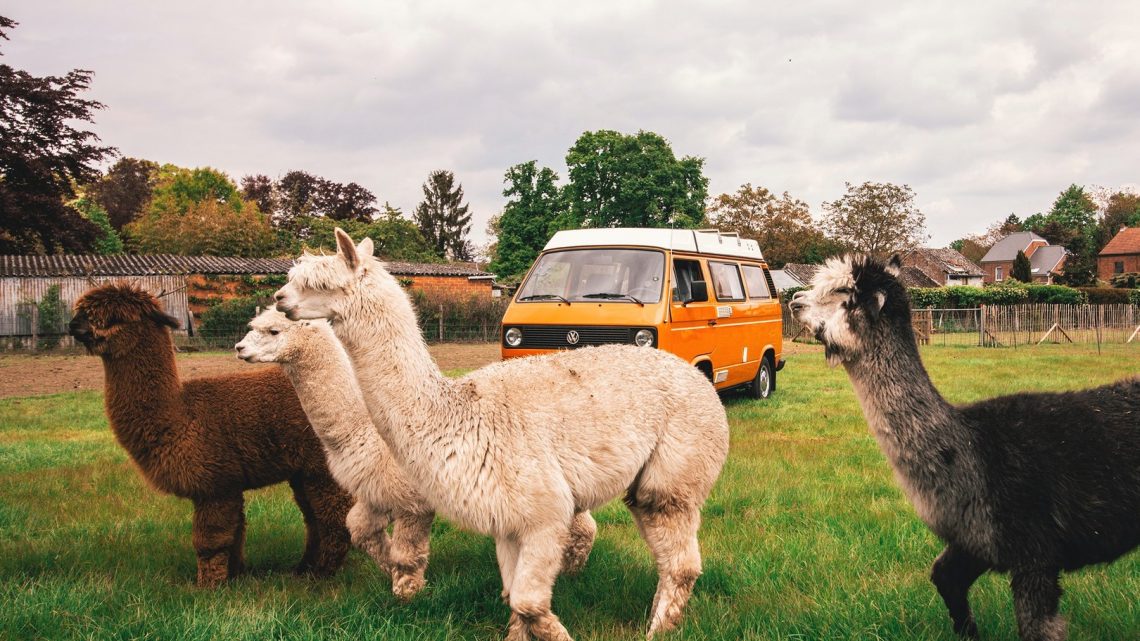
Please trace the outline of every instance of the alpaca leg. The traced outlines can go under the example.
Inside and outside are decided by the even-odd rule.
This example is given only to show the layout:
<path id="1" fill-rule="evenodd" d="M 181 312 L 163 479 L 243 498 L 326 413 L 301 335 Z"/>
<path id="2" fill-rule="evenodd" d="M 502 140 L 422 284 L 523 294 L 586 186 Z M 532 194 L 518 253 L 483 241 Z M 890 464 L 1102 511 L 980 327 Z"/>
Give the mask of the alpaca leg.
<path id="1" fill-rule="evenodd" d="M 515 540 L 506 538 L 496 539 L 496 557 L 499 567 L 503 587 L 501 598 L 505 604 L 509 605 L 511 585 L 514 577 L 519 553 L 519 546 Z"/>
<path id="2" fill-rule="evenodd" d="M 1066 637 L 1066 622 L 1058 613 L 1059 601 L 1062 592 L 1059 583 L 1059 572 L 1055 569 L 1033 568 L 1016 568 L 1012 570 L 1011 585 L 1013 593 L 1015 612 L 1022 641 L 1063 641 Z"/>
<path id="3" fill-rule="evenodd" d="M 353 503 L 352 498 L 330 478 L 318 476 L 302 478 L 291 482 L 295 499 L 304 516 L 307 530 L 306 549 L 301 562 L 296 569 L 296 573 L 310 573 L 316 576 L 330 576 L 341 566 L 350 546 L 351 538 L 346 525 L 347 514 Z"/>
<path id="4" fill-rule="evenodd" d="M 232 557 L 236 546 L 240 547 L 243 518 L 243 497 L 239 494 L 231 497 L 198 500 L 194 500 L 193 527 L 192 539 L 197 558 L 197 583 L 199 587 L 215 587 L 230 577 L 230 571 L 234 563 Z"/>
<path id="5" fill-rule="evenodd" d="M 697 533 L 700 521 L 699 509 L 683 505 L 671 506 L 649 506 L 627 502 L 643 536 L 655 559 L 659 580 L 651 612 L 647 638 L 652 638 L 654 634 L 672 629 L 680 622 L 684 608 L 690 597 L 696 580 L 701 573 L 701 561 Z"/>
<path id="6" fill-rule="evenodd" d="M 535 532 L 528 533 L 526 539 L 519 541 L 518 557 L 511 585 L 509 599 L 512 615 L 508 636 L 509 641 L 525 638 L 517 635 L 523 628 L 540 641 L 573 641 L 570 636 L 550 607 L 553 585 L 560 569 L 567 535 L 568 523 Z"/>
<path id="7" fill-rule="evenodd" d="M 597 530 L 596 522 L 589 511 L 583 511 L 575 514 L 570 526 L 568 541 L 564 554 L 562 568 L 562 573 L 571 575 L 576 574 L 582 570 L 586 564 L 593 546 Z"/>
<path id="8" fill-rule="evenodd" d="M 931 579 L 945 603 L 953 623 L 954 631 L 964 637 L 977 638 L 978 631 L 968 600 L 968 592 L 975 581 L 989 568 L 987 563 L 977 558 L 962 548 L 952 544 L 947 546 L 934 563 L 931 572 Z"/>
<path id="9" fill-rule="evenodd" d="M 361 501 L 354 504 L 346 518 L 346 523 L 353 545 L 360 549 L 370 556 L 381 570 L 387 574 L 391 573 L 391 565 L 389 547 L 389 539 L 386 529 L 391 520 L 389 514 L 374 506 Z"/>
<path id="10" fill-rule="evenodd" d="M 392 584 L 393 593 L 400 599 L 411 599 L 425 584 L 424 574 L 428 563 L 431 527 L 434 520 L 434 511 L 420 514 L 399 513 L 393 525 L 391 542 Z"/>
<path id="11" fill-rule="evenodd" d="M 246 523 L 244 515 L 244 510 L 238 514 L 238 528 L 235 534 L 234 541 L 229 550 L 229 575 L 231 579 L 245 572 L 244 545 L 245 541 Z"/>

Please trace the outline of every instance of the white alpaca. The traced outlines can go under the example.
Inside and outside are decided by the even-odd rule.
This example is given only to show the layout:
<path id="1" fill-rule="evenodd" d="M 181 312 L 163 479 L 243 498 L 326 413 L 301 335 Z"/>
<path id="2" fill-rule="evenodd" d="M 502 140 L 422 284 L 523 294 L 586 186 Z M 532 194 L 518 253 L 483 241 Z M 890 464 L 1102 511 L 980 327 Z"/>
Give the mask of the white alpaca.
<path id="1" fill-rule="evenodd" d="M 325 321 L 293 322 L 276 310 L 267 310 L 250 322 L 250 332 L 235 347 L 238 357 L 251 362 L 279 362 L 295 388 L 303 408 L 326 451 L 329 467 L 334 479 L 357 499 L 346 521 L 354 543 L 372 557 L 383 570 L 391 575 L 393 592 L 400 598 L 410 598 L 423 587 L 434 510 L 421 493 L 411 486 L 372 423 L 358 388 L 349 358 Z M 563 560 L 565 571 L 572 572 L 584 566 L 592 546 L 596 526 L 589 512 L 581 513 L 574 524 L 572 541 Z M 389 523 L 393 523 L 391 541 L 385 531 Z"/>
<path id="2" fill-rule="evenodd" d="M 592 348 L 497 363 L 455 380 L 444 377 L 429 356 L 408 298 L 394 278 L 373 257 L 369 238 L 356 247 L 346 234 L 337 229 L 338 256 L 303 256 L 290 271 L 290 281 L 276 294 L 278 308 L 292 318 L 328 318 L 351 358 L 373 423 L 414 482 L 440 512 L 464 526 L 494 536 L 505 598 L 512 611 L 508 638 L 570 639 L 549 606 L 562 550 L 575 514 L 598 506 L 622 494 L 656 560 L 659 578 L 647 636 L 676 626 L 702 567 L 697 535 L 701 508 L 719 473 L 728 450 L 728 423 L 717 393 L 702 374 L 675 356 L 654 349 L 623 346 Z"/>

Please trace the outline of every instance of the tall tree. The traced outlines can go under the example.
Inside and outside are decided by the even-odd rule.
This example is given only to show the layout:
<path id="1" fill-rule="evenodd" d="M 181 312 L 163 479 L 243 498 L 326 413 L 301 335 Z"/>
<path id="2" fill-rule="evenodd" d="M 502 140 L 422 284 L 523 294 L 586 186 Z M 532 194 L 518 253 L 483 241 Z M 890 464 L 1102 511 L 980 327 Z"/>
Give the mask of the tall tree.
<path id="1" fill-rule="evenodd" d="M 1052 244 L 1063 245 L 1069 251 L 1060 282 L 1074 286 L 1080 286 L 1095 283 L 1096 267 L 1096 205 L 1083 187 L 1072 184 L 1060 193 L 1048 214 L 1035 214 L 1027 218 L 1024 223 L 1025 228 L 1039 234 Z"/>
<path id="2" fill-rule="evenodd" d="M 557 229 L 557 222 L 565 211 L 565 203 L 561 189 L 557 186 L 558 176 L 553 170 L 545 167 L 539 168 L 534 160 L 509 167 L 504 178 L 505 187 L 502 193 L 508 200 L 501 215 L 497 219 L 497 244 L 495 248 L 495 257 L 489 268 L 499 276 L 506 277 L 517 275 L 528 269 L 546 243 Z"/>
<path id="3" fill-rule="evenodd" d="M 471 260 L 472 248 L 466 237 L 471 228 L 471 216 L 468 205 L 462 203 L 464 195 L 462 185 L 455 183 L 453 172 L 445 170 L 438 170 L 432 172 L 423 186 L 424 199 L 415 209 L 414 220 L 425 239 L 439 257 L 454 260 L 464 261 Z"/>
<path id="4" fill-rule="evenodd" d="M 1032 267 L 1029 259 L 1022 250 L 1019 249 L 1014 259 L 1010 277 L 1024 283 L 1028 283 L 1032 282 Z"/>
<path id="5" fill-rule="evenodd" d="M 290 228 L 295 218 L 299 216 L 317 215 L 316 199 L 323 180 L 305 171 L 294 170 L 288 172 L 279 179 L 276 186 L 276 202 L 277 208 L 273 213 L 273 223 L 277 226 L 283 228 Z"/>
<path id="6" fill-rule="evenodd" d="M 566 188 L 571 218 L 567 227 L 665 227 L 694 228 L 704 224 L 708 182 L 702 172 L 704 159 L 687 156 L 678 160 L 668 142 L 657 133 L 641 131 L 634 135 L 625 135 L 608 129 L 582 134 L 568 152 L 566 162 L 569 172 L 569 183 Z"/>
<path id="7" fill-rule="evenodd" d="M 792 198 L 786 191 L 779 198 L 765 188 L 744 184 L 735 194 L 721 194 L 712 201 L 709 208 L 709 219 L 721 231 L 737 232 L 741 237 L 757 240 L 768 262 L 772 267 L 781 267 L 787 263 L 813 263 L 840 252 L 842 248 L 829 240 L 815 225 L 806 202 Z"/>
<path id="8" fill-rule="evenodd" d="M 276 209 L 276 200 L 273 180 L 264 174 L 242 176 L 240 183 L 241 197 L 245 200 L 253 201 L 261 212 L 268 216 L 272 216 Z"/>
<path id="9" fill-rule="evenodd" d="M 1119 191 L 1108 196 L 1100 219 L 1098 223 L 1094 247 L 1098 253 L 1122 229 L 1126 227 L 1140 227 L 1140 195 L 1127 191 Z"/>
<path id="10" fill-rule="evenodd" d="M 317 194 L 317 209 L 324 215 L 334 220 L 366 222 L 371 221 L 378 211 L 375 206 L 376 198 L 369 190 L 354 182 L 342 184 L 322 179 Z"/>
<path id="11" fill-rule="evenodd" d="M 822 205 L 826 213 L 822 223 L 824 231 L 832 238 L 855 251 L 869 254 L 882 258 L 893 252 L 916 248 L 923 244 L 929 237 L 925 231 L 925 217 L 914 203 L 915 194 L 908 185 L 897 186 L 891 183 L 866 182 L 857 186 L 845 182 L 847 192 L 842 198 Z"/>
<path id="12" fill-rule="evenodd" d="M 115 153 L 114 148 L 98 145 L 99 138 L 92 132 L 76 129 L 74 123 L 93 122 L 92 113 L 104 107 L 101 103 L 79 97 L 90 86 L 92 71 L 75 69 L 62 76 L 37 77 L 3 63 L 0 67 L 0 254 L 38 254 L 64 252 L 88 252 L 100 234 L 99 228 L 68 203 L 75 198 L 74 184 L 88 184 L 99 175 L 97 164 Z M 6 32 L 17 25 L 13 20 L 0 15 L 0 39 L 8 40 Z"/>
<path id="13" fill-rule="evenodd" d="M 100 231 L 91 248 L 92 253 L 99 255 L 110 255 L 124 253 L 124 244 L 121 237 L 110 221 L 108 214 L 100 205 L 90 198 L 82 197 L 73 201 L 69 204 L 77 210 L 88 220 L 95 224 Z"/>
<path id="14" fill-rule="evenodd" d="M 87 196 L 100 206 L 107 214 L 111 225 L 118 231 L 134 220 L 145 211 L 151 197 L 156 182 L 159 164 L 148 160 L 124 157 L 119 159 L 106 173 L 87 188 Z"/>

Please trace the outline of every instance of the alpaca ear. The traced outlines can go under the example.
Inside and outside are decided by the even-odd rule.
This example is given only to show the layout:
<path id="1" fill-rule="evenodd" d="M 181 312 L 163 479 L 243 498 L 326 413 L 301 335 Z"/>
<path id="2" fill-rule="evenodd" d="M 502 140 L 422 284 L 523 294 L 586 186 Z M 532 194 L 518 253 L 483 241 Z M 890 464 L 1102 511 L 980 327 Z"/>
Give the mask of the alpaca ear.
<path id="1" fill-rule="evenodd" d="M 896 253 L 891 256 L 885 268 L 885 271 L 892 276 L 898 277 L 901 271 L 902 264 L 900 256 Z"/>
<path id="2" fill-rule="evenodd" d="M 150 313 L 150 319 L 161 326 L 166 326 L 172 329 L 178 329 L 180 326 L 180 322 L 172 316 L 160 310 L 156 309 Z"/>
<path id="3" fill-rule="evenodd" d="M 372 257 L 374 253 L 374 245 L 372 239 L 369 237 L 364 237 L 357 247 L 357 253 L 359 257 Z"/>
<path id="4" fill-rule="evenodd" d="M 338 253 L 345 261 L 347 265 L 350 269 L 355 270 L 360 263 L 356 247 L 350 237 L 341 228 L 337 227 L 334 232 L 337 243 Z"/>

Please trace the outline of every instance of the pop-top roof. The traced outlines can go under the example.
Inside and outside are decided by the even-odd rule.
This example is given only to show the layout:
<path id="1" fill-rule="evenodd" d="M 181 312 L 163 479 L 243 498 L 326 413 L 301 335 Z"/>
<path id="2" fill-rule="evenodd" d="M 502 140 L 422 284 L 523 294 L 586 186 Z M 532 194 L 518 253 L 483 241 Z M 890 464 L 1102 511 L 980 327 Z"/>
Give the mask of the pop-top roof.
<path id="1" fill-rule="evenodd" d="M 671 250 L 762 260 L 763 255 L 756 240 L 739 238 L 735 233 L 722 233 L 717 230 L 686 230 L 635 228 L 597 228 L 560 231 L 556 233 L 546 245 L 544 250 L 563 249 L 579 247 L 620 246 L 648 247 Z"/>

